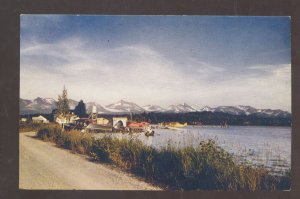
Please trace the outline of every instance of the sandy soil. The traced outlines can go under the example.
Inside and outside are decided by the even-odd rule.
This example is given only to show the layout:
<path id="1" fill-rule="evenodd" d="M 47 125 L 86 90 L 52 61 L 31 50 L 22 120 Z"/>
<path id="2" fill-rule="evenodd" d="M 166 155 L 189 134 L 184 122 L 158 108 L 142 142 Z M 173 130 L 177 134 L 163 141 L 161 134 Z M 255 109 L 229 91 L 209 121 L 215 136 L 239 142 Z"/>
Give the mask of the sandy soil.
<path id="1" fill-rule="evenodd" d="M 73 189 L 80 190 L 158 190 L 161 189 L 142 181 L 131 175 L 110 166 L 91 162 L 87 160 L 86 156 L 71 153 L 70 151 L 55 147 L 53 143 L 44 142 L 40 140 L 33 138 L 34 132 L 19 133 L 20 153 L 19 182 L 19 189 L 60 189 L 69 190 Z"/>

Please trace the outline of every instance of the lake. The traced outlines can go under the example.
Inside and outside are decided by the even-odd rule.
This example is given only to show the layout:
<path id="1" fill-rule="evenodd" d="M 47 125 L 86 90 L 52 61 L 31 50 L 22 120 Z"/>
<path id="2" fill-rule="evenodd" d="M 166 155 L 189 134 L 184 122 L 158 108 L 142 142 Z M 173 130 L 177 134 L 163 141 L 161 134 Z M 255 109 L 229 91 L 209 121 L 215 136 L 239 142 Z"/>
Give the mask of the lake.
<path id="1" fill-rule="evenodd" d="M 275 174 L 281 174 L 291 168 L 291 127 L 276 127 L 254 126 L 231 126 L 228 128 L 221 128 L 217 126 L 188 126 L 177 130 L 165 129 L 155 129 L 155 135 L 148 137 L 141 133 L 126 134 L 118 133 L 107 133 L 105 134 L 101 133 L 95 134 L 95 137 L 111 136 L 116 138 L 139 139 L 145 144 L 158 149 L 169 145 L 173 147 L 180 148 L 188 146 L 198 146 L 201 140 L 214 139 L 218 144 L 220 146 L 230 153 L 235 155 L 237 161 L 246 163 L 257 166 L 263 166 L 270 170 Z"/>

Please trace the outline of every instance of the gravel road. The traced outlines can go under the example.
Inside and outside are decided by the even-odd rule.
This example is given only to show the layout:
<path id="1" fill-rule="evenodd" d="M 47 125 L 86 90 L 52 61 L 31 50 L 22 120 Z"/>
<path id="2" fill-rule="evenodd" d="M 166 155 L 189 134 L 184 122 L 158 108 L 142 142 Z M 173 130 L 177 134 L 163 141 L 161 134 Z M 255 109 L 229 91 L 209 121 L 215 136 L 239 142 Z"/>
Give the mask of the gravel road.
<path id="1" fill-rule="evenodd" d="M 35 132 L 19 133 L 20 154 L 19 175 L 19 189 L 45 189 L 58 190 L 56 189 L 70 190 L 74 189 L 79 190 L 161 190 L 159 188 L 140 180 L 135 177 L 116 168 L 101 164 L 88 161 L 84 155 L 73 154 L 69 151 L 55 147 L 53 143 L 46 142 L 33 138 Z"/>

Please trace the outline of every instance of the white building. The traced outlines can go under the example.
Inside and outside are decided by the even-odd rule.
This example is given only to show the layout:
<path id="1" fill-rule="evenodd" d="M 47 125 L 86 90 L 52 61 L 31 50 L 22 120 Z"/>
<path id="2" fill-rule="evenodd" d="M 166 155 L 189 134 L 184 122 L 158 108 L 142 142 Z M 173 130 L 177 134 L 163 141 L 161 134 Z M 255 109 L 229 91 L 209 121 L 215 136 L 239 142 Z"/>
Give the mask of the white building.
<path id="1" fill-rule="evenodd" d="M 44 117 L 40 115 L 37 117 L 32 117 L 32 121 L 35 123 L 49 123 L 49 120 L 48 120 Z"/>
<path id="2" fill-rule="evenodd" d="M 21 118 L 20 121 L 23 122 L 27 122 L 27 118 Z"/>
<path id="3" fill-rule="evenodd" d="M 128 121 L 127 117 L 113 117 L 113 127 L 115 127 L 117 123 L 122 123 L 123 127 L 126 127 L 127 125 L 127 119 Z"/>
<path id="4" fill-rule="evenodd" d="M 56 116 L 55 121 L 57 123 L 62 124 L 71 123 L 75 123 L 76 120 L 80 118 L 79 117 L 73 113 L 70 113 L 72 114 L 67 114 L 69 115 L 65 116 L 60 115 Z"/>

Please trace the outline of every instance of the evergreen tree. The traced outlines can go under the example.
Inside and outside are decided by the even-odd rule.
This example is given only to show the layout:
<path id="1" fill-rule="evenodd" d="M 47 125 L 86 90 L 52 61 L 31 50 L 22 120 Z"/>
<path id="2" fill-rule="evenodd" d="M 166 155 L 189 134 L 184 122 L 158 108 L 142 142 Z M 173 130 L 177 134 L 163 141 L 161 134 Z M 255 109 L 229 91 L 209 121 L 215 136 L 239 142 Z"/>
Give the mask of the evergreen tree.
<path id="1" fill-rule="evenodd" d="M 76 107 L 75 108 L 74 113 L 81 118 L 82 116 L 83 118 L 86 114 L 86 107 L 84 102 L 82 101 L 84 100 L 80 100 L 80 101 Z"/>
<path id="2" fill-rule="evenodd" d="M 67 95 L 67 91 L 65 87 L 64 88 L 62 93 L 63 94 L 58 96 L 57 109 L 57 113 L 62 115 L 65 116 L 69 113 L 69 101 Z"/>

